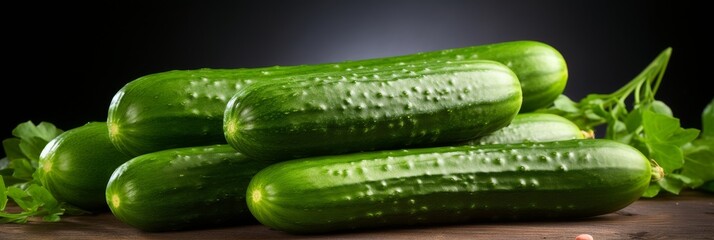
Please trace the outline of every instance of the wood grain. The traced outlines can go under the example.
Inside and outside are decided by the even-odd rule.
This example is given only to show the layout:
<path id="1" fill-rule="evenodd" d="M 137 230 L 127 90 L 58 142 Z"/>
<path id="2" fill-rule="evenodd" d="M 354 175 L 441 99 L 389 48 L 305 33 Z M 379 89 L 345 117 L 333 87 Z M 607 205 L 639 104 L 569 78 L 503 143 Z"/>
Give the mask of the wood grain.
<path id="1" fill-rule="evenodd" d="M 259 224 L 254 224 L 222 228 L 160 233 L 147 233 L 133 228 L 121 222 L 108 213 L 89 216 L 64 216 L 60 222 L 55 223 L 33 222 L 26 224 L 0 224 L 0 239 L 70 239 L 74 240 L 89 239 L 402 239 L 406 240 L 431 239 L 574 239 L 578 235 L 584 233 L 592 235 L 595 240 L 612 239 L 681 239 L 685 240 L 714 239 L 714 194 L 710 194 L 692 191 L 688 191 L 677 195 L 661 195 L 653 199 L 641 199 L 617 212 L 592 218 L 573 221 L 547 222 L 470 223 L 451 225 L 374 230 L 316 235 L 293 235 L 273 230 Z"/>

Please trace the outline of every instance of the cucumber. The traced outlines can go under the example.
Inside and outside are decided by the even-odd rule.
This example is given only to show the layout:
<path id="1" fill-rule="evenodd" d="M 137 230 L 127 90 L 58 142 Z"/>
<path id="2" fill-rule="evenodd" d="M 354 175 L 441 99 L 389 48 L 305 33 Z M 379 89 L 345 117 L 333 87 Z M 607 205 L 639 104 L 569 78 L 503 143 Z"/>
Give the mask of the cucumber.
<path id="1" fill-rule="evenodd" d="M 539 142 L 558 141 L 576 139 L 592 138 L 592 136 L 587 134 L 583 131 L 573 122 L 566 118 L 559 115 L 548 113 L 539 113 L 534 112 L 530 113 L 521 113 L 516 115 L 509 125 L 485 136 L 468 141 L 466 144 L 471 145 L 506 144 L 529 142 Z"/>
<path id="2" fill-rule="evenodd" d="M 45 146 L 41 152 L 36 173 L 39 181 L 54 197 L 84 210 L 98 212 L 108 210 L 104 195 L 106 185 L 114 169 L 131 158 L 119 152 L 113 145 L 109 139 L 107 124 L 103 122 L 90 122 L 81 126 L 66 131 L 54 138 Z"/>
<path id="3" fill-rule="evenodd" d="M 222 127 L 224 110 L 229 99 L 241 88 L 255 83 L 304 75 L 315 75 L 326 74 L 335 76 L 341 74 L 348 76 L 352 73 L 375 68 L 382 69 L 426 61 L 433 62 L 442 62 L 463 59 L 484 59 L 497 61 L 507 65 L 515 72 L 521 82 L 523 97 L 521 112 L 526 112 L 550 105 L 564 90 L 568 77 L 567 67 L 562 55 L 554 48 L 544 43 L 535 41 L 512 41 L 398 56 L 332 63 L 254 68 L 174 70 L 146 75 L 129 82 L 116 93 L 110 104 L 107 121 L 110 127 L 110 136 L 113 142 L 121 151 L 133 156 L 164 149 L 226 143 Z"/>
<path id="4" fill-rule="evenodd" d="M 239 91 L 227 104 L 224 122 L 225 137 L 229 144 L 242 153 L 252 158 L 274 162 L 303 157 L 416 146 L 442 145 L 464 141 L 488 134 L 508 125 L 518 113 L 522 102 L 522 93 L 518 79 L 509 68 L 498 62 L 487 60 L 456 60 L 447 62 L 426 62 L 401 66 L 400 71 L 377 69 L 346 76 L 342 74 L 327 75 L 320 78 L 310 77 L 306 79 L 297 76 L 289 81 L 277 81 L 270 84 L 254 84 Z"/>
<path id="5" fill-rule="evenodd" d="M 126 224 L 145 231 L 153 232 L 209 228 L 255 222 L 247 207 L 245 199 L 247 186 L 252 176 L 267 165 L 265 162 L 250 160 L 226 144 L 169 149 L 150 153 L 133 158 L 115 169 L 106 187 L 105 200 L 114 216 Z"/>
<path id="6" fill-rule="evenodd" d="M 570 140 L 535 143 L 440 147 L 370 152 L 297 159 L 274 164 L 257 173 L 249 184 L 247 192 L 247 207 L 260 223 L 273 229 L 293 233 L 315 233 L 386 227 L 462 223 L 470 221 L 512 221 L 569 220 L 611 213 L 627 206 L 638 199 L 649 185 L 652 170 L 648 160 L 641 152 L 628 145 L 607 139 L 576 139 Z"/>

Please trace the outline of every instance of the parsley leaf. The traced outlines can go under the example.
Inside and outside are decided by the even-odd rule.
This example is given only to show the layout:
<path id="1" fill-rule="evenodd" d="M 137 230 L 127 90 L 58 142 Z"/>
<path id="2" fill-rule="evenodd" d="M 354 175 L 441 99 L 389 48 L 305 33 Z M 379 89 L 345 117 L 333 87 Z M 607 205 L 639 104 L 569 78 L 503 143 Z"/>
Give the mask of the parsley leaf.
<path id="1" fill-rule="evenodd" d="M 653 161 L 653 179 L 643 197 L 656 197 L 661 190 L 676 194 L 686 188 L 700 188 L 714 191 L 714 122 L 714 99 L 704 111 L 702 131 L 693 128 L 685 129 L 681 127 L 679 119 L 673 116 L 671 109 L 663 102 L 655 99 L 655 95 L 662 80 L 672 49 L 668 48 L 663 51 L 636 77 L 616 91 L 609 94 L 590 94 L 577 102 L 570 100 L 566 95 L 561 95 L 552 106 L 537 111 L 558 114 L 571 120 L 584 130 L 592 130 L 601 126 L 606 127 L 604 138 L 611 139 L 628 144 L 638 149 Z M 660 170 L 664 173 L 664 177 L 657 177 Z"/>
<path id="2" fill-rule="evenodd" d="M 714 99 L 705 108 L 702 114 L 702 132 L 699 138 L 683 146 L 685 162 L 681 170 L 681 174 L 690 178 L 691 180 L 688 184 L 689 187 L 706 191 L 714 192 Z"/>
<path id="3" fill-rule="evenodd" d="M 712 99 L 712 100 L 705 108 L 702 114 L 702 137 L 707 138 L 714 138 L 714 99 Z"/>
<path id="4" fill-rule="evenodd" d="M 39 164 L 40 155 L 45 146 L 54 138 L 64 131 L 47 122 L 42 122 L 36 126 L 31 120 L 18 125 L 12 132 L 14 137 L 3 140 L 2 144 L 7 156 L 0 161 L 0 223 L 25 223 L 35 218 L 41 218 L 42 221 L 53 222 L 60 220 L 60 215 L 64 214 L 66 210 L 75 208 L 55 199 L 49 191 L 40 185 L 42 184 L 33 176 Z M 20 212 L 7 212 L 6 206 L 11 199 L 21 210 Z"/>

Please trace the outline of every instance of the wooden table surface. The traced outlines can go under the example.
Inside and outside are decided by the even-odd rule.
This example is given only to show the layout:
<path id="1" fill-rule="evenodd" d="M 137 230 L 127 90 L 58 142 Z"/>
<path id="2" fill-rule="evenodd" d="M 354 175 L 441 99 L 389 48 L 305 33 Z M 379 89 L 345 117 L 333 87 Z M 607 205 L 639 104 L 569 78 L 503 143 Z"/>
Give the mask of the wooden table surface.
<path id="1" fill-rule="evenodd" d="M 87 216 L 64 216 L 60 222 L 55 223 L 33 222 L 26 224 L 0 224 L 0 239 L 70 239 L 74 240 L 85 239 L 406 239 L 410 240 L 425 239 L 574 239 L 578 235 L 584 233 L 592 235 L 595 240 L 610 239 L 714 239 L 714 194 L 691 191 L 687 191 L 677 195 L 662 195 L 652 199 L 641 199 L 617 212 L 596 217 L 574 221 L 556 222 L 469 223 L 442 226 L 402 228 L 398 229 L 362 231 L 319 235 L 292 235 L 270 229 L 260 224 L 254 224 L 223 228 L 160 233 L 149 233 L 140 231 L 122 223 L 109 213 Z"/>

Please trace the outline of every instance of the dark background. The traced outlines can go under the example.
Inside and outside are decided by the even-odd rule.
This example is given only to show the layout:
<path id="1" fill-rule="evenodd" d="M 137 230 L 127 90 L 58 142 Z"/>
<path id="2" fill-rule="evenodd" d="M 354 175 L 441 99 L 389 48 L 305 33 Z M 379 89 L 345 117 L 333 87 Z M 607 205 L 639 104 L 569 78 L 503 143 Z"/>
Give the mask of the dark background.
<path id="1" fill-rule="evenodd" d="M 710 25 L 705 24 L 704 4 L 699 1 L 524 1 L 262 1 L 255 3 L 232 1 L 181 1 L 97 3 L 16 3 L 16 7 L 3 7 L 3 64 L 1 92 L 2 116 L 1 135 L 6 139 L 17 124 L 30 120 L 36 123 L 48 121 L 65 130 L 93 121 L 105 121 L 111 97 L 127 82 L 147 74 L 177 69 L 253 67 L 318 63 L 379 57 L 524 39 L 537 40 L 550 44 L 563 53 L 569 68 L 569 78 L 565 94 L 577 101 L 589 93 L 609 93 L 623 85 L 636 75 L 665 48 L 673 46 L 673 54 L 657 98 L 668 104 L 685 127 L 701 128 L 701 111 L 714 95 L 704 84 L 711 81 L 707 73 L 711 69 L 709 39 L 702 35 L 712 30 Z"/>

